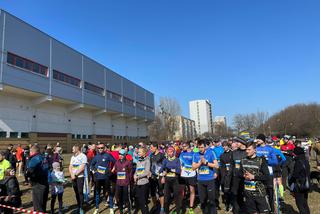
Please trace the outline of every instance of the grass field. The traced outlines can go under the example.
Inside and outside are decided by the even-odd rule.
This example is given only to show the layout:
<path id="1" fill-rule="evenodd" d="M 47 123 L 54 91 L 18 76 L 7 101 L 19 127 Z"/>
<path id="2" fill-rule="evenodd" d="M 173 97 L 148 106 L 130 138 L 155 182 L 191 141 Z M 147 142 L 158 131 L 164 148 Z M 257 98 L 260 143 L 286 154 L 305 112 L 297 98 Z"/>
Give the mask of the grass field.
<path id="1" fill-rule="evenodd" d="M 65 191 L 63 199 L 65 208 L 64 213 L 73 213 L 76 208 L 76 201 L 74 193 L 70 183 L 67 183 L 65 189 Z M 310 209 L 312 214 L 320 214 L 320 191 L 319 186 L 315 187 L 313 192 L 309 194 L 309 203 Z M 23 204 L 23 208 L 32 209 L 32 205 L 31 186 L 22 186 L 23 177 L 18 177 L 21 184 L 20 187 L 23 193 L 22 200 Z M 285 200 L 282 213 L 289 214 L 299 214 L 296 207 L 294 198 L 290 195 L 288 191 L 285 194 Z M 69 174 L 67 169 L 70 158 L 70 155 L 65 155 L 64 170 L 66 177 L 70 180 Z M 95 208 L 93 204 L 85 206 L 86 213 L 93 213 Z M 108 209 L 104 205 L 104 201 L 100 206 L 100 213 L 104 213 L 109 214 Z M 49 200 L 47 204 L 47 210 L 50 210 L 50 195 Z M 222 204 L 222 210 L 217 212 L 223 214 L 228 213 L 223 211 L 224 207 Z M 201 213 L 200 209 L 196 207 L 195 214 Z M 58 205 L 56 201 L 56 214 Z M 312 162 L 312 166 L 314 166 L 314 162 Z M 153 203 L 150 204 L 150 208 Z M 314 170 L 314 167 L 311 168 Z"/>

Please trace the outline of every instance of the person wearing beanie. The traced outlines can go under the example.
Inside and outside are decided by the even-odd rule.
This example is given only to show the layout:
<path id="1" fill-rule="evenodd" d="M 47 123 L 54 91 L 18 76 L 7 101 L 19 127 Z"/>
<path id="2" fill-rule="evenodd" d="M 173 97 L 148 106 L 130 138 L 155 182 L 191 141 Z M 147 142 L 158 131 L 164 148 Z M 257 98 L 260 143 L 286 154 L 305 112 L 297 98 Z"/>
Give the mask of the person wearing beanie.
<path id="1" fill-rule="evenodd" d="M 266 144 L 266 136 L 263 134 L 259 134 L 256 138 L 255 143 L 256 141 L 257 146 L 256 151 L 256 155 L 259 157 L 264 157 L 268 163 L 269 175 L 270 173 L 269 178 L 267 182 L 267 191 L 269 202 L 271 209 L 272 212 L 274 212 L 274 205 L 273 207 L 274 202 L 273 179 L 274 176 L 273 169 L 279 166 L 279 162 L 274 148 Z M 282 184 L 279 188 L 280 192 L 283 192 L 283 187 Z"/>
<path id="2" fill-rule="evenodd" d="M 60 164 L 59 162 L 54 162 L 52 165 L 53 170 L 52 171 L 49 176 L 49 183 L 51 187 L 51 213 L 53 214 L 54 212 L 54 208 L 56 199 L 58 196 L 59 210 L 59 214 L 62 214 L 63 201 L 63 197 L 64 189 L 63 185 L 65 181 L 65 179 L 63 171 L 61 171 Z"/>
<path id="3" fill-rule="evenodd" d="M 300 147 L 296 147 L 293 151 L 294 157 L 294 164 L 293 171 L 290 175 L 289 178 L 289 182 L 290 190 L 292 191 L 295 198 L 296 204 L 300 213 L 303 214 L 310 214 L 310 209 L 308 205 L 308 195 L 310 187 L 310 167 L 309 162 L 306 158 L 304 150 Z"/>

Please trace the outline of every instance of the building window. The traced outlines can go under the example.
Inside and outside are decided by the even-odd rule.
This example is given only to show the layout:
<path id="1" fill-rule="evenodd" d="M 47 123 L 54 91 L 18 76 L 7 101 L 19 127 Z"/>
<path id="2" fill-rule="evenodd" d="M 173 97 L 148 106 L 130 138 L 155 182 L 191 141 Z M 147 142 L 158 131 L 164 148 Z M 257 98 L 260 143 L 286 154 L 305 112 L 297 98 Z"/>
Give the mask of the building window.
<path id="1" fill-rule="evenodd" d="M 42 65 L 34 62 L 25 58 L 18 56 L 9 52 L 7 54 L 7 63 L 12 65 L 29 71 L 46 76 L 48 76 L 48 67 Z"/>
<path id="2" fill-rule="evenodd" d="M 121 95 L 115 93 L 110 91 L 107 91 L 107 98 L 116 102 L 117 102 L 121 103 L 122 101 Z"/>
<path id="3" fill-rule="evenodd" d="M 18 132 L 10 132 L 10 138 L 18 138 Z"/>
<path id="4" fill-rule="evenodd" d="M 6 138 L 7 134 L 5 131 L 0 131 L 0 138 Z"/>
<path id="5" fill-rule="evenodd" d="M 136 106 L 138 109 L 145 110 L 145 105 L 141 103 L 137 102 L 136 101 Z"/>
<path id="6" fill-rule="evenodd" d="M 81 139 L 81 134 L 77 134 L 76 137 L 77 139 Z"/>
<path id="7" fill-rule="evenodd" d="M 29 133 L 23 132 L 21 134 L 21 138 L 29 138 Z"/>
<path id="8" fill-rule="evenodd" d="M 124 97 L 123 99 L 123 103 L 126 105 L 133 107 L 134 107 L 134 100 Z"/>
<path id="9" fill-rule="evenodd" d="M 88 135 L 88 139 L 92 139 L 92 135 Z"/>
<path id="10" fill-rule="evenodd" d="M 72 134 L 72 139 L 75 139 L 75 134 Z"/>
<path id="11" fill-rule="evenodd" d="M 154 112 L 154 108 L 149 106 L 146 106 L 146 110 L 149 112 Z"/>
<path id="12" fill-rule="evenodd" d="M 84 82 L 84 87 L 85 89 L 98 94 L 101 95 L 103 95 L 104 89 L 93 84 L 86 82 Z"/>
<path id="13" fill-rule="evenodd" d="M 80 79 L 73 77 L 58 71 L 54 70 L 53 71 L 53 79 L 55 79 L 66 83 L 72 85 L 79 87 L 80 87 L 80 81 L 81 83 Z"/>

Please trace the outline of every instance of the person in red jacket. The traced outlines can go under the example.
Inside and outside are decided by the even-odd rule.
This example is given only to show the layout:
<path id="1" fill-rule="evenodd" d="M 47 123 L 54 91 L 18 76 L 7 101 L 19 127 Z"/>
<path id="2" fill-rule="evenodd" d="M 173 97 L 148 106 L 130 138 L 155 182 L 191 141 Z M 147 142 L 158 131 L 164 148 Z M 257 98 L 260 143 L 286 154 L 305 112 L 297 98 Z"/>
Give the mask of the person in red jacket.
<path id="1" fill-rule="evenodd" d="M 132 162 L 126 159 L 126 152 L 123 148 L 119 152 L 119 160 L 117 160 L 113 169 L 113 173 L 115 173 L 117 177 L 116 180 L 116 195 L 117 201 L 119 206 L 120 214 L 123 214 L 123 209 L 125 204 L 128 204 L 129 198 L 129 186 L 132 179 Z M 131 212 L 130 207 L 131 209 L 130 203 L 128 207 L 129 209 L 129 213 Z"/>

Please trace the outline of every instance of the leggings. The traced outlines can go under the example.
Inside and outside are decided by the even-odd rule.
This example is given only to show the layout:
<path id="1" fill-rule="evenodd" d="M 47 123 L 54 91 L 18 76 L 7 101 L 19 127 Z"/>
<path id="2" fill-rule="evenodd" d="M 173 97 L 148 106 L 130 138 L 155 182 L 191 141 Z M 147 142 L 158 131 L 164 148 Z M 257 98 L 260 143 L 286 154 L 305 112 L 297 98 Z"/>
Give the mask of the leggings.
<path id="1" fill-rule="evenodd" d="M 123 212 L 124 205 L 129 204 L 128 201 L 129 203 L 129 191 L 128 186 L 118 186 L 117 184 L 116 188 L 116 192 L 118 204 L 120 212 L 120 213 L 124 213 Z M 129 207 L 130 209 L 130 206 Z"/>
<path id="2" fill-rule="evenodd" d="M 53 194 L 51 196 L 51 212 L 54 213 L 54 207 L 56 200 L 57 196 L 58 197 L 59 209 L 59 211 L 62 211 L 63 199 L 63 193 L 61 193 L 57 195 Z"/>
<path id="3" fill-rule="evenodd" d="M 179 214 L 181 209 L 181 205 L 180 186 L 177 177 L 167 177 L 165 178 L 164 191 L 164 201 L 165 201 L 164 205 L 165 211 L 166 213 L 170 213 L 170 208 L 169 210 L 170 205 L 171 193 L 173 193 L 176 207 L 176 213 L 178 213 Z"/>
<path id="4" fill-rule="evenodd" d="M 77 202 L 78 208 L 83 209 L 84 197 L 83 193 L 84 179 L 83 177 L 79 177 L 81 178 L 77 178 L 72 181 L 73 188 L 75 193 Z"/>
<path id="5" fill-rule="evenodd" d="M 140 208 L 142 214 L 149 214 L 149 210 L 147 202 L 148 201 L 149 189 L 149 185 L 148 183 L 144 185 L 136 185 L 135 190 L 137 200 L 136 200 L 138 204 L 136 205 L 139 205 L 135 207 Z"/>

